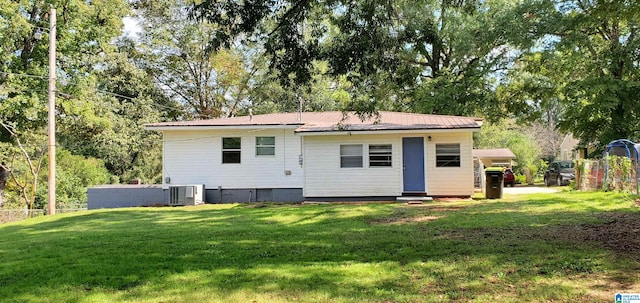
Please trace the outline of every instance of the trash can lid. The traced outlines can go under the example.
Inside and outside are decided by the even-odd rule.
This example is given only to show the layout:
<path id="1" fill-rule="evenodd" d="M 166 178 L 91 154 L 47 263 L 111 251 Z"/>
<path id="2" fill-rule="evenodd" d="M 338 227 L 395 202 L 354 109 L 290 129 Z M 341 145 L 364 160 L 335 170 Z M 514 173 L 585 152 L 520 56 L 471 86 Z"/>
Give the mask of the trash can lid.
<path id="1" fill-rule="evenodd" d="M 503 172 L 504 169 L 501 167 L 488 167 L 484 170 L 487 172 Z"/>

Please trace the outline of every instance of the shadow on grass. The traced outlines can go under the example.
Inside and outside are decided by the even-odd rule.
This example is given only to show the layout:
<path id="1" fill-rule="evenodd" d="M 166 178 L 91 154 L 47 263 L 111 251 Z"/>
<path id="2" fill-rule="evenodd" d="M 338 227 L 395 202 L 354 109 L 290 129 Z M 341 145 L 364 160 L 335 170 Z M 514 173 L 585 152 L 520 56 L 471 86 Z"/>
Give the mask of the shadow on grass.
<path id="1" fill-rule="evenodd" d="M 11 301 L 28 301 L 35 296 L 49 296 L 60 301 L 75 301 L 84 296 L 98 293 L 117 301 L 157 301 L 186 298 L 224 301 L 234 294 L 244 294 L 238 301 L 255 294 L 270 293 L 285 301 L 299 299 L 303 301 L 468 300 L 480 296 L 488 296 L 497 290 L 503 298 L 522 298 L 524 302 L 545 299 L 572 299 L 584 295 L 576 285 L 556 282 L 585 275 L 598 274 L 621 286 L 637 284 L 638 253 L 620 254 L 613 248 L 582 238 L 559 237 L 559 232 L 565 232 L 572 227 L 610 222 L 598 215 L 610 205 L 600 199 L 574 201 L 571 197 L 544 197 L 530 200 L 459 204 L 438 204 L 431 207 L 410 207 L 399 205 L 366 205 L 270 206 L 257 208 L 237 207 L 229 209 L 135 209 L 89 212 L 47 219 L 39 223 L 13 225 L 0 227 L 3 236 L 0 240 L 0 296 Z M 398 218 L 413 218 L 426 216 L 436 219 L 421 221 L 404 220 L 399 224 L 387 224 Z M 528 300 L 521 287 L 533 294 Z M 638 219 L 637 212 L 628 215 Z"/>

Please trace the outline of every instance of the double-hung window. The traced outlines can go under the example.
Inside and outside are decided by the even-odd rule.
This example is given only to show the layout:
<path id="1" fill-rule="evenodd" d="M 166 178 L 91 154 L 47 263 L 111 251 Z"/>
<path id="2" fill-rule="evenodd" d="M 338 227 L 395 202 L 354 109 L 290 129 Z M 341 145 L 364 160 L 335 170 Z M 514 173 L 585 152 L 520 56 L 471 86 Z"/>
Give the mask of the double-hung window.
<path id="1" fill-rule="evenodd" d="M 241 137 L 227 137 L 222 139 L 222 163 L 224 164 L 241 163 Z"/>
<path id="2" fill-rule="evenodd" d="M 369 167 L 388 167 L 392 166 L 392 146 L 389 144 L 384 144 L 380 145 L 369 145 Z"/>
<path id="3" fill-rule="evenodd" d="M 275 137 L 256 137 L 256 156 L 271 156 L 275 155 Z"/>
<path id="4" fill-rule="evenodd" d="M 436 144 L 436 167 L 460 167 L 460 144 Z"/>
<path id="5" fill-rule="evenodd" d="M 344 168 L 363 167 L 363 144 L 351 144 L 349 145 L 340 145 L 340 167 Z"/>

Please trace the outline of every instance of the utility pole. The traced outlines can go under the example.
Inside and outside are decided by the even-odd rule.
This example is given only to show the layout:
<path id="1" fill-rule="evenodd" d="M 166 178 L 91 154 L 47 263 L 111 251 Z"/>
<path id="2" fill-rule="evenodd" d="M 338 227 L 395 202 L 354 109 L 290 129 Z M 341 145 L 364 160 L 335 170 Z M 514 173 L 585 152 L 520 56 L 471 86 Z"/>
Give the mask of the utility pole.
<path id="1" fill-rule="evenodd" d="M 56 210 L 56 153 L 55 122 L 55 108 L 56 68 L 56 9 L 51 6 L 50 11 L 49 55 L 49 71 L 48 94 L 48 177 L 48 215 L 54 215 Z"/>

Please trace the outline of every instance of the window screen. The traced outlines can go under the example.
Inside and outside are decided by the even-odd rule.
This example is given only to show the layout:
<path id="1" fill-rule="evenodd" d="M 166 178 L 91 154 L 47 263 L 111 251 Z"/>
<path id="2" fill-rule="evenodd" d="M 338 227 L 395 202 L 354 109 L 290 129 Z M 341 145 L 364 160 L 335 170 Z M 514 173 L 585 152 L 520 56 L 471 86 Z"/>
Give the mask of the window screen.
<path id="1" fill-rule="evenodd" d="M 275 155 L 275 137 L 256 137 L 256 155 L 258 156 L 262 156 Z"/>
<path id="2" fill-rule="evenodd" d="M 436 167 L 460 167 L 460 144 L 436 144 Z"/>
<path id="3" fill-rule="evenodd" d="M 392 166 L 392 147 L 389 143 L 384 145 L 369 145 L 369 167 L 388 167 Z"/>

